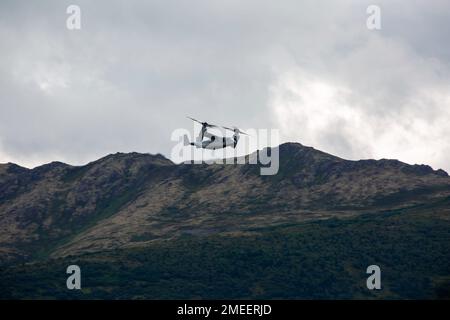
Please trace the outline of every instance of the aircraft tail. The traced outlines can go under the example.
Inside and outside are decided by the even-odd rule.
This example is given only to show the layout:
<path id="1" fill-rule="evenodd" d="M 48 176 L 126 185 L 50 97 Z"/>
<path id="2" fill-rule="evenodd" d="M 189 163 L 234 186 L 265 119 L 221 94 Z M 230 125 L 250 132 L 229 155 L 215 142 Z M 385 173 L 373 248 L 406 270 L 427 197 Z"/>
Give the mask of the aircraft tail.
<path id="1" fill-rule="evenodd" d="M 236 148 L 236 146 L 238 142 L 240 137 L 238 133 L 235 133 L 233 136 L 234 141 L 233 148 Z"/>
<path id="2" fill-rule="evenodd" d="M 186 146 L 190 145 L 190 142 L 187 135 L 186 134 L 183 136 L 183 140 L 184 146 Z"/>

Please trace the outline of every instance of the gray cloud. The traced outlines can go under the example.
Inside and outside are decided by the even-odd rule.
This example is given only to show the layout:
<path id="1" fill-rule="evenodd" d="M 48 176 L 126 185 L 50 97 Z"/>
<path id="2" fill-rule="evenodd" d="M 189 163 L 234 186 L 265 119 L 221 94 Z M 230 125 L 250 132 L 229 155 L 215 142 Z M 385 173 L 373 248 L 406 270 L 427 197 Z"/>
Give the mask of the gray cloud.
<path id="1" fill-rule="evenodd" d="M 294 140 L 349 158 L 398 158 L 403 161 L 425 163 L 450 170 L 446 156 L 450 147 L 447 124 L 450 119 L 449 76 L 450 46 L 448 42 L 450 5 L 445 1 L 377 1 L 382 10 L 382 31 L 369 31 L 366 27 L 366 8 L 372 1 L 256 1 L 75 1 L 82 9 L 82 31 L 68 31 L 65 27 L 66 7 L 74 1 L 43 1 L 38 3 L 22 1 L 1 1 L 0 10 L 0 162 L 11 161 L 30 166 L 57 159 L 78 165 L 116 151 L 160 152 L 168 156 L 173 145 L 169 136 L 175 128 L 192 126 L 184 116 L 189 115 L 226 125 L 235 125 L 245 128 L 280 128 L 283 141 Z"/>

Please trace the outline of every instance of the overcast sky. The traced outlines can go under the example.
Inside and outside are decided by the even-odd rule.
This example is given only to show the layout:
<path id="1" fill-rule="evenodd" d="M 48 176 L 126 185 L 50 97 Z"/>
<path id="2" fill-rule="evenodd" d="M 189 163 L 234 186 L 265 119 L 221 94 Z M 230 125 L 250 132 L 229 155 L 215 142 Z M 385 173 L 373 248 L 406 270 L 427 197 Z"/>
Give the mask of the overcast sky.
<path id="1" fill-rule="evenodd" d="M 110 153 L 131 151 L 161 153 L 169 157 L 174 143 L 169 138 L 175 128 L 194 129 L 186 114 L 213 123 L 244 128 L 279 128 L 281 141 L 296 141 L 348 159 L 393 158 L 410 163 L 423 163 L 450 171 L 450 6 L 449 0 L 397 1 L 317 1 L 208 0 L 202 1 L 9 1 L 1 0 L 0 8 L 0 163 L 13 162 L 30 167 L 56 160 L 81 165 Z M 68 30 L 66 9 L 71 3 L 81 7 L 81 30 Z M 368 30 L 366 9 L 371 3 L 381 7 L 381 30 Z"/>

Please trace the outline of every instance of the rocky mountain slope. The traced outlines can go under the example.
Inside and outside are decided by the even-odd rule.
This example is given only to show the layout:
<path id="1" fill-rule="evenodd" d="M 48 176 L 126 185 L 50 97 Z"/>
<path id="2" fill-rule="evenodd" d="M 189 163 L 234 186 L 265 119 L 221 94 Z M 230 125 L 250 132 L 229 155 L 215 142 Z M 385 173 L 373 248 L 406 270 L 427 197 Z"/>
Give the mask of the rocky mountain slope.
<path id="1" fill-rule="evenodd" d="M 410 165 L 394 160 L 370 160 L 348 161 L 297 143 L 287 143 L 279 146 L 280 170 L 276 176 L 260 176 L 258 165 L 176 164 L 160 155 L 138 154 L 113 154 L 83 166 L 76 167 L 57 162 L 50 163 L 30 170 L 13 164 L 0 164 L 0 262 L 5 263 L 81 254 L 91 252 L 103 252 L 107 250 L 145 247 L 158 241 L 175 240 L 184 235 L 224 235 L 235 237 L 254 235 L 258 229 L 332 217 L 344 217 L 438 204 L 449 200 L 450 194 L 450 179 L 445 171 L 433 169 L 425 165 Z M 448 218 L 448 205 L 443 205 L 440 212 Z"/>

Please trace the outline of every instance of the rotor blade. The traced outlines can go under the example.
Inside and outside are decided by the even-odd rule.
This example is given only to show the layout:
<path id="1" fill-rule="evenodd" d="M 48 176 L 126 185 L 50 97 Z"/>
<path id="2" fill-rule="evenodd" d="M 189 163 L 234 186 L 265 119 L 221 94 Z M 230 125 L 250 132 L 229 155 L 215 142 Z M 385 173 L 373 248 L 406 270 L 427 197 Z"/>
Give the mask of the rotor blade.
<path id="1" fill-rule="evenodd" d="M 244 132 L 239 129 L 237 130 L 242 134 L 250 136 L 250 135 Z"/>
<path id="2" fill-rule="evenodd" d="M 186 117 L 192 120 L 201 124 L 204 124 L 200 121 L 195 119 L 188 116 Z"/>
<path id="3" fill-rule="evenodd" d="M 194 121 L 199 123 L 203 126 L 204 125 L 207 127 L 219 127 L 216 125 L 210 124 L 206 122 L 202 122 L 196 119 L 192 118 L 188 116 L 186 117 Z"/>
<path id="4" fill-rule="evenodd" d="M 237 128 L 231 128 L 224 126 L 222 126 L 222 128 L 235 132 L 236 129 L 238 132 L 243 134 L 246 135 L 250 136 L 250 135 L 244 132 Z"/>
<path id="5" fill-rule="evenodd" d="M 227 127 L 223 126 L 222 125 L 223 128 L 234 132 L 234 129 L 232 128 Z"/>

